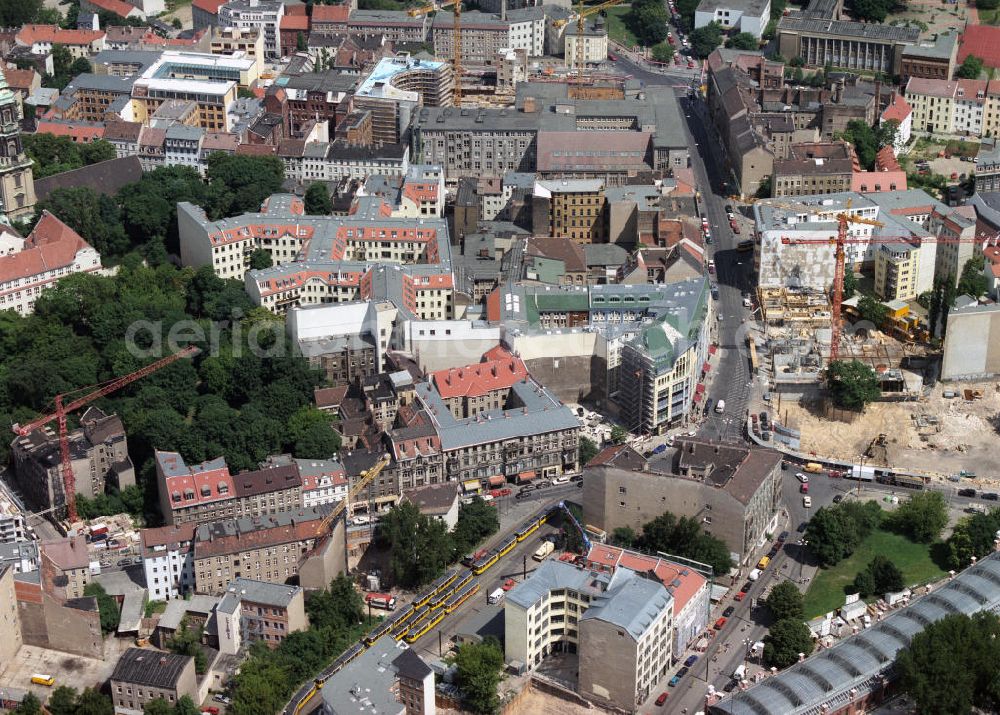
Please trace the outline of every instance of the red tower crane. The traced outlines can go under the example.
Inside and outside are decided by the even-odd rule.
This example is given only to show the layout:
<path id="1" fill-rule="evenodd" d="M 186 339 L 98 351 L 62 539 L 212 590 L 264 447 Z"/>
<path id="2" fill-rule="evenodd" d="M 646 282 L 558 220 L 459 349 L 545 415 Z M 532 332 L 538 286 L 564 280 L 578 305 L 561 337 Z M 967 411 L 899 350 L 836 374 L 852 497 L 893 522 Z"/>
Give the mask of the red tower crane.
<path id="1" fill-rule="evenodd" d="M 787 245 L 827 244 L 835 246 L 835 274 L 833 288 L 831 326 L 832 330 L 830 356 L 831 362 L 837 359 L 839 352 L 839 341 L 841 333 L 842 300 L 845 269 L 845 246 L 854 244 L 885 243 L 908 244 L 934 243 L 945 245 L 953 245 L 969 243 L 984 245 L 990 242 L 991 238 L 983 237 L 967 238 L 929 237 L 880 235 L 861 237 L 852 237 L 847 234 L 848 223 L 861 223 L 879 226 L 884 225 L 876 221 L 842 213 L 837 216 L 838 232 L 836 237 L 824 238 L 813 238 L 781 237 L 781 243 Z"/>
<path id="2" fill-rule="evenodd" d="M 68 513 L 68 517 L 71 522 L 77 519 L 75 495 L 75 478 L 72 469 L 67 430 L 67 414 L 99 398 L 110 394 L 125 386 L 183 358 L 191 357 L 199 353 L 200 349 L 194 346 L 189 346 L 176 353 L 156 361 L 136 371 L 94 387 L 91 391 L 64 404 L 64 399 L 74 393 L 66 393 L 54 396 L 55 412 L 41 417 L 23 426 L 15 423 L 12 427 L 14 433 L 20 436 L 27 436 L 55 419 L 58 423 L 61 458 L 61 469 Z"/>

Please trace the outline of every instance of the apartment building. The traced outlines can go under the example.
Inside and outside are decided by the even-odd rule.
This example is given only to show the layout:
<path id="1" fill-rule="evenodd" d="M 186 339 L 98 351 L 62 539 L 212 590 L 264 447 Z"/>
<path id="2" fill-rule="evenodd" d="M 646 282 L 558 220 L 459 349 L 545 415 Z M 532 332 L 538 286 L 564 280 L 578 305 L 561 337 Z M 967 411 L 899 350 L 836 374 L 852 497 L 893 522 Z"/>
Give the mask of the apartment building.
<path id="1" fill-rule="evenodd" d="M 567 66 L 577 67 L 581 51 L 584 64 L 598 64 L 606 61 L 608 54 L 608 31 L 602 23 L 586 23 L 582 34 L 578 34 L 578 29 L 575 22 L 571 22 L 565 27 L 564 36 L 564 62 Z"/>
<path id="2" fill-rule="evenodd" d="M 286 136 L 300 137 L 313 122 L 328 121 L 332 131 L 347 114 L 348 101 L 358 85 L 358 77 L 330 70 L 322 73 L 311 72 L 289 77 L 281 86 L 273 85 L 267 89 L 264 101 L 265 111 L 282 116 Z"/>
<path id="3" fill-rule="evenodd" d="M 30 314 L 38 296 L 56 284 L 60 278 L 70 274 L 99 272 L 102 268 L 100 254 L 69 227 L 47 211 L 43 211 L 41 217 L 27 238 L 22 238 L 8 229 L 0 235 L 0 310 L 13 310 L 22 315 Z M 31 204 L 34 204 L 34 191 L 29 183 L 31 194 Z"/>
<path id="4" fill-rule="evenodd" d="M 283 3 L 266 0 L 235 0 L 218 6 L 218 27 L 231 27 L 242 30 L 258 28 L 264 35 L 264 54 L 266 58 L 273 59 L 281 56 L 279 27 L 284 14 L 285 7 Z"/>
<path id="5" fill-rule="evenodd" d="M 341 463 L 335 460 L 305 459 L 294 459 L 289 455 L 275 455 L 270 457 L 260 466 L 265 467 L 296 465 L 302 481 L 302 506 L 308 508 L 337 503 L 347 497 L 348 489 L 348 481 L 344 467 Z"/>
<path id="6" fill-rule="evenodd" d="M 141 715 L 146 704 L 158 699 L 162 699 L 174 706 L 180 698 L 187 696 L 196 702 L 200 701 L 194 657 L 143 648 L 128 648 L 120 657 L 109 679 L 109 685 L 116 715 Z"/>
<path id="7" fill-rule="evenodd" d="M 905 86 L 904 93 L 913 113 L 913 130 L 922 133 L 968 134 L 977 136 L 982 135 L 987 108 L 987 82 L 979 80 L 946 80 L 911 77 Z"/>
<path id="8" fill-rule="evenodd" d="M 155 451 L 155 457 L 161 512 L 167 524 L 203 523 L 223 518 L 257 517 L 298 508 L 302 502 L 302 482 L 296 463 L 231 474 L 223 457 L 188 466 L 177 452 Z"/>
<path id="9" fill-rule="evenodd" d="M 505 640 L 505 660 L 535 669 L 547 655 L 557 652 L 579 653 L 579 671 L 577 691 L 582 697 L 631 712 L 651 694 L 654 686 L 670 667 L 672 658 L 673 598 L 658 580 L 647 578 L 627 568 L 619 568 L 613 574 L 597 573 L 563 562 L 551 560 L 542 563 L 529 578 L 508 592 L 504 604 Z"/>
<path id="10" fill-rule="evenodd" d="M 194 533 L 197 525 L 192 521 L 181 525 L 144 529 L 140 531 L 141 554 L 146 586 L 151 600 L 169 600 L 184 597 L 194 592 L 195 584 L 193 552 Z"/>
<path id="11" fill-rule="evenodd" d="M 104 494 L 108 485 L 121 489 L 135 484 L 134 468 L 128 454 L 126 436 L 120 418 L 116 415 L 107 416 L 97 407 L 90 407 L 80 418 L 81 427 L 68 434 L 71 461 L 75 480 L 75 494 L 91 498 Z M 67 504 L 61 467 L 60 441 L 54 430 L 47 426 L 23 437 L 16 438 L 11 444 L 15 480 L 28 504 L 39 511 L 53 509 L 60 515 Z"/>
<path id="12" fill-rule="evenodd" d="M 523 50 L 531 57 L 539 57 L 545 55 L 545 16 L 540 6 L 509 11 L 505 15 L 480 12 L 476 10 L 463 12 L 461 20 L 461 47 L 463 64 L 476 65 L 493 65 L 499 53 L 502 49 Z M 454 53 L 454 14 L 446 11 L 438 13 L 434 18 L 431 30 L 435 57 L 451 57 Z"/>
<path id="13" fill-rule="evenodd" d="M 979 242 L 972 241 L 976 238 L 976 220 L 965 215 L 959 210 L 952 210 L 942 205 L 935 205 L 929 213 L 928 230 L 934 235 L 944 240 L 937 245 L 934 257 L 934 278 L 952 279 L 957 287 L 965 262 L 982 253 L 986 238 Z M 918 292 L 931 289 L 932 283 L 925 270 L 922 274 L 924 284 Z M 922 261 L 921 264 L 926 266 L 929 261 Z M 961 242 L 947 239 L 957 239 Z"/>
<path id="14" fill-rule="evenodd" d="M 215 611 L 219 640 L 219 649 L 222 653 L 234 655 L 240 652 L 243 647 L 259 641 L 264 643 L 271 649 L 277 648 L 290 633 L 307 630 L 308 622 L 305 611 L 303 588 L 296 586 L 282 585 L 245 578 L 236 578 L 228 586 Z"/>
<path id="15" fill-rule="evenodd" d="M 875 254 L 874 288 L 876 296 L 884 302 L 896 300 L 910 301 L 915 299 L 917 295 L 918 277 L 920 273 L 920 251 L 919 244 L 916 240 L 912 243 L 882 243 Z"/>
<path id="16" fill-rule="evenodd" d="M 775 159 L 772 177 L 772 196 L 779 197 L 790 195 L 816 195 L 851 190 L 854 170 L 860 170 L 852 146 L 844 141 L 827 142 L 794 143 L 789 146 L 787 159 Z"/>
<path id="17" fill-rule="evenodd" d="M 0 544 L 16 543 L 30 541 L 23 512 L 4 489 L 0 488 Z"/>
<path id="18" fill-rule="evenodd" d="M 534 213 L 539 220 L 534 225 L 542 223 L 540 214 L 547 214 L 547 236 L 569 239 L 582 244 L 606 242 L 605 192 L 603 181 L 595 179 L 560 180 L 536 181 L 534 191 Z"/>
<path id="19" fill-rule="evenodd" d="M 669 472 L 633 471 L 600 465 L 589 470 L 583 487 L 584 521 L 609 531 L 626 526 L 636 529 L 666 511 L 697 519 L 705 530 L 724 541 L 741 564 L 749 561 L 757 548 L 764 545 L 775 528 L 780 515 L 782 474 L 780 452 L 713 443 L 694 438 L 684 438 L 664 456 L 670 463 Z"/>
<path id="20" fill-rule="evenodd" d="M 73 58 L 87 58 L 105 49 L 106 43 L 106 33 L 102 30 L 70 29 L 63 29 L 56 25 L 25 24 L 17 31 L 14 37 L 14 41 L 17 46 L 29 48 L 31 53 L 37 55 L 49 55 L 56 44 L 67 48 Z"/>
<path id="21" fill-rule="evenodd" d="M 226 27 L 222 28 L 215 28 L 212 33 L 210 48 L 211 54 L 231 55 L 239 53 L 262 64 L 265 60 L 265 46 L 264 31 L 259 27 Z"/>
<path id="22" fill-rule="evenodd" d="M 350 4 L 342 4 L 338 5 L 318 5 L 312 8 L 311 23 L 311 34 L 330 35 L 346 33 L 348 20 L 351 13 Z"/>
<path id="23" fill-rule="evenodd" d="M 93 580 L 90 570 L 90 559 L 87 548 L 87 542 L 83 536 L 72 536 L 39 542 L 39 558 L 43 588 L 48 588 L 51 594 L 62 601 L 83 598 L 85 587 Z"/>
<path id="24" fill-rule="evenodd" d="M 428 27 L 428 18 L 426 14 L 411 17 L 406 11 L 386 10 L 366 10 L 354 9 L 350 14 L 346 27 L 348 34 L 372 36 L 377 35 L 383 35 L 387 41 L 394 44 L 407 43 L 419 44 L 427 41 Z"/>
<path id="25" fill-rule="evenodd" d="M 448 409 L 456 419 L 470 418 L 487 411 L 502 409 L 514 384 L 528 378 L 527 369 L 521 359 L 512 355 L 501 347 L 491 356 L 477 364 L 433 372 L 428 375 Z"/>
<path id="26" fill-rule="evenodd" d="M 298 574 L 300 562 L 329 531 L 329 527 L 323 524 L 323 513 L 319 508 L 277 512 L 269 516 L 219 520 L 197 526 L 194 539 L 194 568 L 197 593 L 216 595 L 223 594 L 228 583 L 234 579 L 242 577 L 274 583 L 284 583 Z"/>

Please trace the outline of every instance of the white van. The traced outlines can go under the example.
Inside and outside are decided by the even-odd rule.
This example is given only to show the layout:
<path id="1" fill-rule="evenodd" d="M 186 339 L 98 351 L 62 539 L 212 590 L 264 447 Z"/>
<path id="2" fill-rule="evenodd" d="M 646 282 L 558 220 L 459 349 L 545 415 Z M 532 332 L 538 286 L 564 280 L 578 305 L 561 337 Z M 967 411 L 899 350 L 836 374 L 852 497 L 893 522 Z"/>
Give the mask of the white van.
<path id="1" fill-rule="evenodd" d="M 743 679 L 746 672 L 746 665 L 741 663 L 734 671 L 732 675 L 732 679 L 739 681 Z"/>
<path id="2" fill-rule="evenodd" d="M 715 407 L 715 412 L 720 414 L 725 411 L 725 399 L 719 399 Z"/>
<path id="3" fill-rule="evenodd" d="M 571 477 L 567 476 L 560 476 L 553 479 L 553 485 L 560 485 L 569 483 Z"/>
<path id="4" fill-rule="evenodd" d="M 496 604 L 500 602 L 504 599 L 505 593 L 502 588 L 498 588 L 488 596 L 488 604 Z"/>
<path id="5" fill-rule="evenodd" d="M 760 569 L 755 568 L 749 573 L 748 577 L 750 581 L 754 581 L 758 580 L 762 573 Z"/>

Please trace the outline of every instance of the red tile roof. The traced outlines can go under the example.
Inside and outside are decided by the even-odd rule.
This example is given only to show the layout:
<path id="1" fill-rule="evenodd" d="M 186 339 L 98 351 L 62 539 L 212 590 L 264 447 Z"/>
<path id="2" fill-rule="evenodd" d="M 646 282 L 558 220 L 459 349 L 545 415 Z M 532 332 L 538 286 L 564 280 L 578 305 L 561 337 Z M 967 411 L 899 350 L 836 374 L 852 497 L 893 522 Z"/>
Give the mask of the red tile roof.
<path id="1" fill-rule="evenodd" d="M 13 89 L 17 89 L 27 92 L 31 89 L 37 77 L 40 82 L 40 77 L 34 69 L 25 69 L 25 70 L 10 68 L 4 68 L 3 73 L 8 85 Z"/>
<path id="2" fill-rule="evenodd" d="M 312 20 L 315 24 L 317 22 L 338 23 L 345 23 L 349 20 L 350 8 L 348 5 L 313 5 L 312 12 Z"/>
<path id="3" fill-rule="evenodd" d="M 46 133 L 58 136 L 67 136 L 77 143 L 84 143 L 98 139 L 103 138 L 105 130 L 105 124 L 99 123 L 73 122 L 69 123 L 54 121 L 42 121 L 37 122 L 36 133 Z"/>
<path id="4" fill-rule="evenodd" d="M 1000 67 L 1000 27 L 980 25 L 967 26 L 961 38 L 957 58 L 957 62 L 962 63 L 968 55 L 974 55 L 983 60 L 985 65 L 989 67 Z"/>
<path id="5" fill-rule="evenodd" d="M 105 37 L 105 32 L 100 30 L 64 30 L 55 25 L 42 25 L 30 24 L 23 26 L 16 36 L 18 42 L 28 46 L 38 43 L 47 43 L 69 45 L 80 45 L 89 44 Z"/>
<path id="6" fill-rule="evenodd" d="M 260 523 L 251 531 L 246 532 L 240 531 L 232 535 L 226 534 L 213 534 L 209 540 L 196 540 L 194 557 L 196 560 L 215 556 L 242 553 L 266 547 L 306 541 L 318 538 L 329 531 L 323 527 L 323 518 L 310 518 L 314 512 L 301 512 L 290 524 L 275 525 L 269 517 L 261 517 Z"/>
<path id="7" fill-rule="evenodd" d="M 193 540 L 197 524 L 193 522 L 174 526 L 166 526 L 155 528 L 141 529 L 140 536 L 144 555 L 154 554 L 153 547 L 166 546 L 172 546 L 176 547 L 184 543 L 190 544 Z"/>
<path id="8" fill-rule="evenodd" d="M 86 541 L 83 535 L 40 542 L 39 547 L 43 556 L 48 558 L 57 566 L 64 571 L 77 570 L 88 568 L 90 560 L 88 554 Z"/>
<path id="9" fill-rule="evenodd" d="M 1000 278 L 1000 247 L 992 246 L 988 246 L 983 249 L 984 256 L 994 278 Z"/>
<path id="10" fill-rule="evenodd" d="M 228 0 L 193 0 L 192 7 L 193 7 L 214 15 L 218 13 L 218 8 Z"/>
<path id="11" fill-rule="evenodd" d="M 101 10 L 105 10 L 113 13 L 123 18 L 127 18 L 130 13 L 134 12 L 137 8 L 121 0 L 88 0 L 89 3 Z"/>
<path id="12" fill-rule="evenodd" d="M 490 361 L 468 366 L 437 371 L 430 374 L 441 397 L 445 399 L 456 397 L 477 397 L 496 390 L 508 389 L 528 376 L 527 368 L 519 358 L 511 356 L 505 359 Z"/>
<path id="13" fill-rule="evenodd" d="M 283 31 L 308 31 L 309 27 L 309 19 L 307 15 L 286 14 L 282 17 L 279 28 Z"/>
<path id="14" fill-rule="evenodd" d="M 613 572 L 619 567 L 624 567 L 640 573 L 653 572 L 673 596 L 675 618 L 687 604 L 706 584 L 706 580 L 702 575 L 691 569 L 662 559 L 603 544 L 595 544 L 585 557 L 590 568 Z"/>
<path id="15" fill-rule="evenodd" d="M 90 246 L 74 231 L 48 211 L 43 211 L 41 218 L 27 238 L 23 250 L 11 255 L 0 256 L 0 283 L 5 283 L 15 279 L 38 275 L 54 269 L 72 265 L 78 252 Z"/>
<path id="16" fill-rule="evenodd" d="M 223 460 L 215 460 L 188 467 L 178 453 L 156 451 L 155 458 L 164 468 L 164 484 L 169 502 L 174 509 L 215 502 L 236 497 L 235 482 Z M 170 471 L 178 472 L 172 475 L 166 474 Z"/>
<path id="17" fill-rule="evenodd" d="M 901 95 L 894 93 L 892 97 L 891 102 L 882 113 L 882 119 L 886 121 L 891 120 L 902 122 L 912 114 L 912 109 L 904 97 Z"/>

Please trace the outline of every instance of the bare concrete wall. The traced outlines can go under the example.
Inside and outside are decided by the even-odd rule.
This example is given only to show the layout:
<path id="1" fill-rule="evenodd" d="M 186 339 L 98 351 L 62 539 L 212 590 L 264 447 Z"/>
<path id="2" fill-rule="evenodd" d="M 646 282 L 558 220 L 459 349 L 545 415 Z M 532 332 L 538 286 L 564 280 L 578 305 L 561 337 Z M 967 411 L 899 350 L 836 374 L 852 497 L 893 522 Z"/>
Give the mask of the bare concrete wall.
<path id="1" fill-rule="evenodd" d="M 607 702 L 632 712 L 635 707 L 636 665 L 636 645 L 629 635 L 617 626 L 597 619 L 586 619 L 579 622 L 581 641 L 587 643 L 586 648 L 580 648 L 578 688 L 581 695 L 599 702 Z"/>
<path id="2" fill-rule="evenodd" d="M 525 360 L 525 364 L 532 376 L 554 393 L 564 402 L 599 401 L 605 399 L 607 370 L 605 360 L 595 356 L 545 357 L 529 360 Z"/>
<path id="3" fill-rule="evenodd" d="M 305 589 L 325 589 L 336 576 L 346 571 L 346 527 L 344 519 L 338 519 L 329 538 L 325 539 L 325 543 L 304 559 L 299 568 L 299 583 Z"/>
<path id="4" fill-rule="evenodd" d="M 97 659 L 104 659 L 103 637 L 101 633 L 99 612 L 95 598 L 76 599 L 65 606 L 58 600 L 46 594 L 41 594 L 41 602 L 18 600 L 18 614 L 25 644 L 66 652 Z"/>

